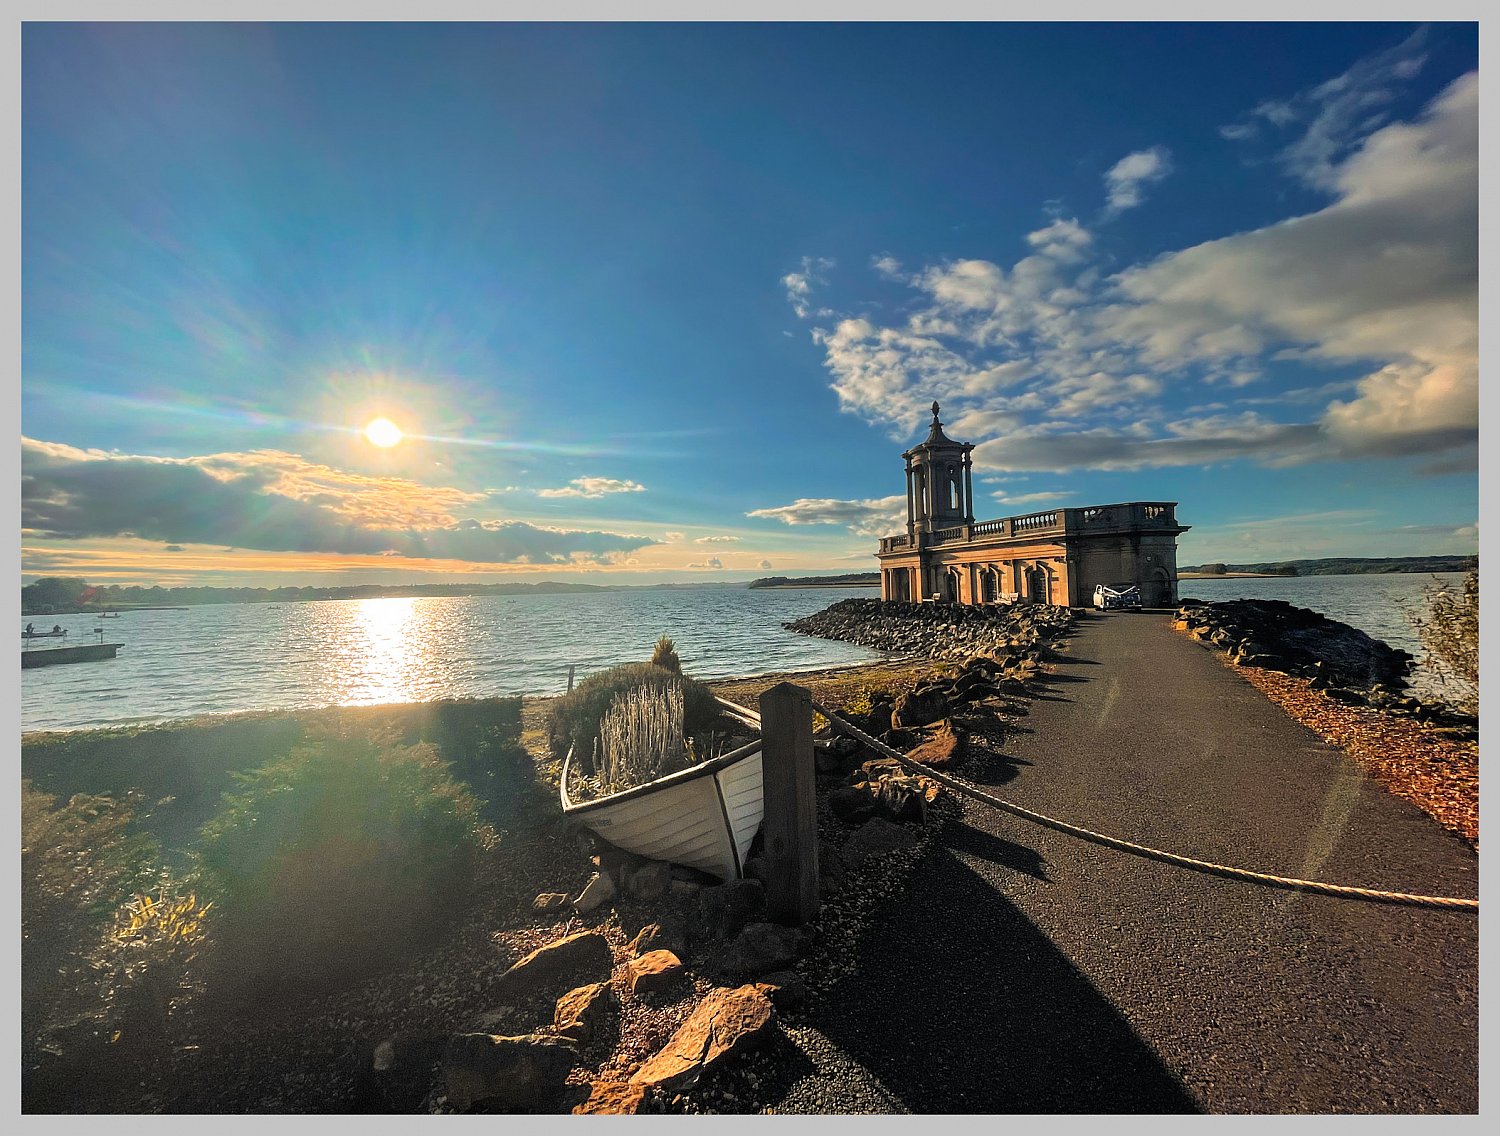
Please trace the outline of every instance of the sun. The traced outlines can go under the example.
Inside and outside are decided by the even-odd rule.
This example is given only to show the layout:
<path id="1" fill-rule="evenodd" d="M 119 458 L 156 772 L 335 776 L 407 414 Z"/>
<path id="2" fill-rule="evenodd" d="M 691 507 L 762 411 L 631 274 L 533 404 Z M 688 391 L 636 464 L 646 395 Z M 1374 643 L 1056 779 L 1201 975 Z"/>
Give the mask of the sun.
<path id="1" fill-rule="evenodd" d="M 388 419 L 382 417 L 372 420 L 365 428 L 364 433 L 369 442 L 380 448 L 391 448 L 403 440 L 404 435 L 400 428 Z"/>

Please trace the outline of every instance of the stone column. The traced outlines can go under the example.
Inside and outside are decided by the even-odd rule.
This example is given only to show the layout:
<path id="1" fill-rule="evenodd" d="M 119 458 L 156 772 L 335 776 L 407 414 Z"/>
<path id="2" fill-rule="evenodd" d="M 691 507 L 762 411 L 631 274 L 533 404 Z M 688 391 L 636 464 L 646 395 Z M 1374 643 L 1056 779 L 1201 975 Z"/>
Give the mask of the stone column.
<path id="1" fill-rule="evenodd" d="M 963 458 L 964 496 L 966 523 L 973 524 L 975 517 L 973 506 L 972 487 L 972 463 L 970 455 L 966 450 Z"/>
<path id="2" fill-rule="evenodd" d="M 907 459 L 906 470 L 906 485 L 908 512 L 908 536 L 912 535 L 915 530 L 915 516 L 913 490 L 913 472 L 910 459 Z"/>

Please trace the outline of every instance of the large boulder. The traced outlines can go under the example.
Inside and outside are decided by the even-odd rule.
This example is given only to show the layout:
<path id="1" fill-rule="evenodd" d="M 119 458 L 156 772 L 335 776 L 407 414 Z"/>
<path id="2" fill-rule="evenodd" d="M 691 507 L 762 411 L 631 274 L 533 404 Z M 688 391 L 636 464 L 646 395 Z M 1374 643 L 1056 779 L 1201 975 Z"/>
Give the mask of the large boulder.
<path id="1" fill-rule="evenodd" d="M 901 825 L 876 816 L 854 832 L 843 848 L 843 862 L 851 869 L 859 867 L 868 858 L 910 848 L 916 844 L 918 838 L 910 831 Z"/>
<path id="2" fill-rule="evenodd" d="M 558 999 L 554 1013 L 554 1027 L 559 1035 L 583 1045 L 588 1045 L 603 1035 L 605 1026 L 618 1007 L 618 1000 L 608 980 L 573 989 Z"/>
<path id="3" fill-rule="evenodd" d="M 965 738 L 955 727 L 949 719 L 943 719 L 928 740 L 906 753 L 910 759 L 935 768 L 946 768 L 962 757 Z"/>
<path id="4" fill-rule="evenodd" d="M 799 929 L 774 923 L 759 922 L 749 924 L 727 945 L 721 957 L 721 968 L 732 980 L 748 981 L 786 968 L 794 962 L 804 936 Z"/>
<path id="5" fill-rule="evenodd" d="M 716 886 L 703 888 L 698 894 L 694 917 L 690 929 L 697 939 L 724 939 L 736 933 L 746 924 L 763 915 L 766 909 L 764 883 L 755 879 L 738 879 Z"/>
<path id="6" fill-rule="evenodd" d="M 580 914 L 588 914 L 609 901 L 615 896 L 617 888 L 612 875 L 602 871 L 594 874 L 579 896 L 573 900 L 573 907 Z"/>
<path id="7" fill-rule="evenodd" d="M 768 1035 L 774 1016 L 774 1008 L 766 993 L 756 986 L 747 984 L 736 988 L 717 988 L 706 997 L 661 1050 L 645 1062 L 630 1078 L 631 1083 L 676 1092 L 695 1084 L 705 1070 L 718 1066 L 731 1056 L 754 1046 Z"/>
<path id="8" fill-rule="evenodd" d="M 646 1086 L 622 1081 L 605 1080 L 593 1083 L 589 1099 L 573 1108 L 572 1113 L 579 1115 L 636 1115 L 648 1110 L 649 1090 Z"/>
<path id="9" fill-rule="evenodd" d="M 626 964 L 626 980 L 632 993 L 639 995 L 669 988 L 684 974 L 685 968 L 677 955 L 668 950 L 651 950 L 631 960 Z"/>
<path id="10" fill-rule="evenodd" d="M 497 982 L 496 993 L 504 1000 L 542 996 L 555 997 L 568 990 L 591 981 L 608 980 L 614 960 L 608 942 L 602 932 L 586 931 L 567 936 L 532 952 L 513 965 Z"/>
<path id="11" fill-rule="evenodd" d="M 630 873 L 627 891 L 631 898 L 648 902 L 659 899 L 669 890 L 672 880 L 671 865 L 660 861 L 648 861 Z"/>
<path id="12" fill-rule="evenodd" d="M 904 728 L 927 725 L 946 716 L 949 708 L 950 697 L 938 687 L 922 687 L 905 694 L 897 701 L 893 715 L 893 727 Z"/>
<path id="13" fill-rule="evenodd" d="M 442 1072 L 449 1104 L 463 1112 L 481 1103 L 493 1108 L 529 1112 L 545 1111 L 559 1096 L 577 1055 L 574 1043 L 564 1038 L 537 1034 L 509 1037 L 478 1033 L 464 1033 L 451 1036 L 442 1056 Z"/>

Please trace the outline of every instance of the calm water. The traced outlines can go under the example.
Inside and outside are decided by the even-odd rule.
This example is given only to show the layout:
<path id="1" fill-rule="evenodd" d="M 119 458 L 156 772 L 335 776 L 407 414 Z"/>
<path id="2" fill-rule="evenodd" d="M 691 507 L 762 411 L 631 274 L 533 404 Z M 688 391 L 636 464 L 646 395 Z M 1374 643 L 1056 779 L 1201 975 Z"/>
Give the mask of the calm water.
<path id="1" fill-rule="evenodd" d="M 72 729 L 153 721 L 209 713 L 563 692 L 570 663 L 580 677 L 617 663 L 648 660 L 660 634 L 672 635 L 686 670 L 698 678 L 714 678 L 858 663 L 881 657 L 878 651 L 783 631 L 781 622 L 813 613 L 842 598 L 879 596 L 876 589 L 757 589 L 718 587 L 502 597 L 411 598 L 204 606 L 175 610 L 123 612 L 117 620 L 78 615 L 35 617 L 39 630 L 59 623 L 69 629 L 68 643 L 93 642 L 96 627 L 106 628 L 106 641 L 125 644 L 116 660 L 22 670 L 21 724 L 23 731 Z"/>
<path id="2" fill-rule="evenodd" d="M 875 589 L 754 590 L 726 587 L 503 597 L 410 598 L 194 607 L 182 610 L 128 612 L 105 622 L 90 616 L 37 617 L 39 628 L 61 622 L 73 643 L 93 641 L 95 628 L 106 627 L 106 640 L 125 644 L 117 660 L 21 671 L 21 724 L 23 730 L 84 728 L 235 711 L 432 700 L 450 697 L 561 693 L 570 663 L 580 676 L 617 663 L 648 659 L 659 634 L 672 635 L 686 669 L 697 677 L 714 678 L 857 663 L 880 657 L 879 651 L 787 633 L 779 625 L 849 596 L 875 597 Z M 1211 600 L 1245 597 L 1283 599 L 1345 621 L 1420 657 L 1422 648 L 1402 618 L 1398 600 L 1418 604 L 1429 575 L 1394 575 L 1183 581 L 1181 594 Z"/>

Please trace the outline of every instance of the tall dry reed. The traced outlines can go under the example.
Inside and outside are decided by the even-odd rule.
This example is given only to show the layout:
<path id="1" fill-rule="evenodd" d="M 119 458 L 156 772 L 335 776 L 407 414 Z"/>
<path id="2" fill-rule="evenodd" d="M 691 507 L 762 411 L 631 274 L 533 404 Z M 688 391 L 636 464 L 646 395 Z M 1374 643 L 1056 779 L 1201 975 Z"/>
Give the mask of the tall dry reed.
<path id="1" fill-rule="evenodd" d="M 683 686 L 679 681 L 660 687 L 642 687 L 617 694 L 601 721 L 593 755 L 602 790 L 608 793 L 639 785 L 687 767 L 691 760 L 684 734 L 684 705 Z"/>

